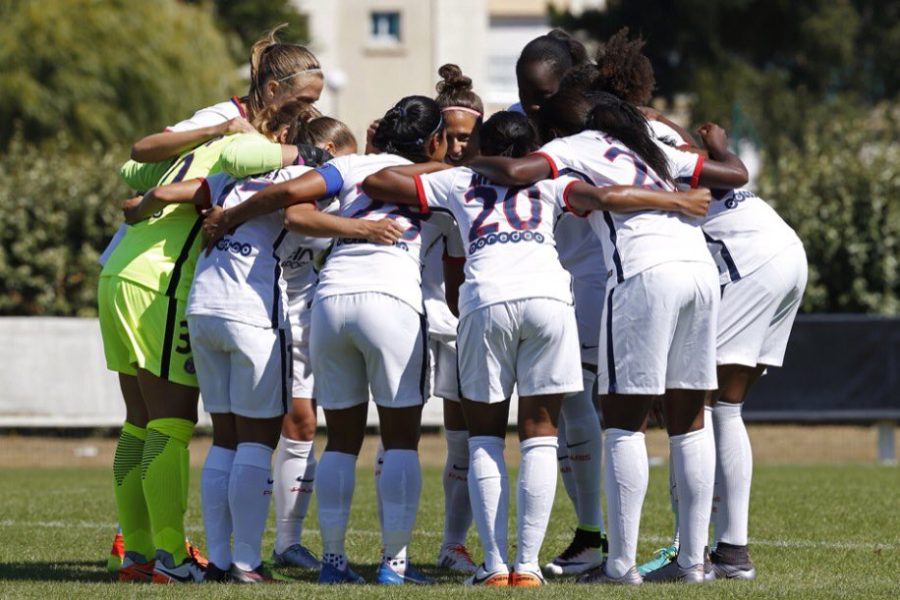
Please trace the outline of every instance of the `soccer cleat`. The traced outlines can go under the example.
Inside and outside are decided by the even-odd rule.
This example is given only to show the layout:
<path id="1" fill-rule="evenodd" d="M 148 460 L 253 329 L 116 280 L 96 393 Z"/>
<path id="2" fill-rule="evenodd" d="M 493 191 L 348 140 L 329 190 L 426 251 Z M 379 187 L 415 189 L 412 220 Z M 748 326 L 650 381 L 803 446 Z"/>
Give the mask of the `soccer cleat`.
<path id="1" fill-rule="evenodd" d="M 253 570 L 244 570 L 233 564 L 230 570 L 231 581 L 237 583 L 259 584 L 260 583 L 274 583 L 276 580 L 265 565 L 261 564 Z"/>
<path id="2" fill-rule="evenodd" d="M 514 587 L 539 587 L 543 586 L 545 582 L 539 567 L 536 563 L 533 567 L 527 567 L 522 564 L 510 573 L 508 585 Z"/>
<path id="3" fill-rule="evenodd" d="M 749 556 L 746 546 L 737 546 L 720 542 L 710 556 L 712 571 L 716 578 L 729 579 L 752 580 L 756 578 L 756 570 Z"/>
<path id="4" fill-rule="evenodd" d="M 436 566 L 459 572 L 473 573 L 477 570 L 477 566 L 472 560 L 466 548 L 463 544 L 446 544 L 441 546 L 436 562 Z"/>
<path id="5" fill-rule="evenodd" d="M 666 547 L 660 548 L 655 551 L 652 559 L 638 566 L 638 571 L 642 577 L 651 572 L 659 569 L 669 564 L 675 560 L 678 552 L 678 547 L 673 544 Z"/>
<path id="6" fill-rule="evenodd" d="M 318 583 L 323 584 L 342 584 L 346 583 L 353 584 L 359 584 L 366 583 L 364 579 L 353 571 L 348 565 L 346 569 L 342 570 L 328 563 L 322 563 L 318 579 Z"/>
<path id="7" fill-rule="evenodd" d="M 603 561 L 608 548 L 606 536 L 600 532 L 592 532 L 577 527 L 573 540 L 565 550 L 544 566 L 544 571 L 549 575 L 581 574 L 600 565 Z"/>
<path id="8" fill-rule="evenodd" d="M 146 561 L 142 555 L 131 552 L 126 552 L 121 565 L 117 570 L 117 580 L 120 582 L 148 582 L 152 580 L 155 564 L 155 560 Z"/>
<path id="9" fill-rule="evenodd" d="M 404 584 L 425 585 L 432 585 L 436 582 L 431 578 L 415 570 L 411 565 L 407 564 L 405 572 L 401 574 L 393 570 L 386 562 L 382 561 L 377 570 L 375 583 L 382 585 L 400 585 Z"/>
<path id="10" fill-rule="evenodd" d="M 641 585 L 643 580 L 636 567 L 632 566 L 625 574 L 617 578 L 608 575 L 605 570 L 606 562 L 600 565 L 600 566 L 584 574 L 576 580 L 577 583 L 588 584 L 634 585 Z"/>
<path id="11" fill-rule="evenodd" d="M 203 582 L 208 583 L 227 583 L 232 581 L 231 568 L 225 569 L 221 569 L 212 563 L 208 563 L 204 576 Z"/>
<path id="12" fill-rule="evenodd" d="M 198 583 L 204 580 L 205 570 L 193 557 L 189 556 L 180 564 L 176 566 L 172 557 L 169 553 L 162 550 L 157 550 L 156 561 L 152 576 L 152 582 L 160 584 L 177 583 Z"/>
<path id="13" fill-rule="evenodd" d="M 506 587 L 509 585 L 510 575 L 508 569 L 504 567 L 491 572 L 486 571 L 483 562 L 472 575 L 465 580 L 464 584 L 473 586 L 478 585 L 492 587 Z"/>
<path id="14" fill-rule="evenodd" d="M 107 570 L 111 573 L 117 573 L 124 562 L 125 553 L 123 540 L 120 529 L 118 530 L 115 535 L 107 562 Z"/>
<path id="15" fill-rule="evenodd" d="M 185 542 L 185 548 L 187 555 L 195 560 L 201 567 L 206 568 L 209 563 L 208 559 L 202 555 L 198 547 L 192 545 L 190 541 L 186 539 Z"/>
<path id="16" fill-rule="evenodd" d="M 656 583 L 670 582 L 693 583 L 703 583 L 707 581 L 703 563 L 699 563 L 686 568 L 679 565 L 676 559 L 660 568 L 650 572 L 644 577 L 644 581 Z"/>
<path id="17" fill-rule="evenodd" d="M 307 548 L 298 543 L 290 546 L 283 552 L 279 554 L 273 550 L 272 557 L 274 563 L 278 566 L 292 566 L 310 569 L 321 569 L 321 563 L 317 557 Z"/>

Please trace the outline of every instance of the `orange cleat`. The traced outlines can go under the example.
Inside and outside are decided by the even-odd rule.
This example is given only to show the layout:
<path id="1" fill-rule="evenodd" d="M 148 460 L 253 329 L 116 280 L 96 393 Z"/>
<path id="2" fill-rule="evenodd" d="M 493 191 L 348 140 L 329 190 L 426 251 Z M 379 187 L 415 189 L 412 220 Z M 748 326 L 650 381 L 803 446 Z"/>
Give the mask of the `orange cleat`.
<path id="1" fill-rule="evenodd" d="M 125 550 L 122 536 L 120 531 L 117 531 L 115 535 L 107 562 L 107 570 L 111 573 L 117 573 L 122 566 L 125 556 Z"/>
<path id="2" fill-rule="evenodd" d="M 198 547 L 192 545 L 190 541 L 187 538 L 185 541 L 185 547 L 187 554 L 203 568 L 207 568 L 209 563 L 208 559 L 202 555 Z"/>

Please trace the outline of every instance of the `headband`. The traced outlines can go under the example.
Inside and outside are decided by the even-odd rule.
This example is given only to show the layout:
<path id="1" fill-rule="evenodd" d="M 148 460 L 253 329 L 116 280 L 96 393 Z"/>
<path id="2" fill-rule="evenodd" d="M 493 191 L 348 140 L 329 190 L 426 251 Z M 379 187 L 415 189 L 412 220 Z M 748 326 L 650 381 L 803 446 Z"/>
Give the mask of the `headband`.
<path id="1" fill-rule="evenodd" d="M 282 82 L 302 74 L 322 74 L 322 68 L 311 68 L 307 69 L 298 71 L 276 80 L 278 82 Z"/>
<path id="2" fill-rule="evenodd" d="M 483 116 L 481 112 L 467 107 L 459 106 L 449 106 L 441 109 L 442 113 L 450 111 L 460 111 L 475 115 L 479 118 Z"/>

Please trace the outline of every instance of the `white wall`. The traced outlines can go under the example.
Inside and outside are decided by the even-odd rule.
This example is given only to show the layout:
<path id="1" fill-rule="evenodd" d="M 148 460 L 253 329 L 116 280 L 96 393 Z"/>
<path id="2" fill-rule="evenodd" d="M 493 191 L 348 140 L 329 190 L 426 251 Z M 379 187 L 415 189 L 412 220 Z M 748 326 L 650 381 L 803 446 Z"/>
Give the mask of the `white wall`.
<path id="1" fill-rule="evenodd" d="M 94 319 L 19 317 L 0 318 L 0 427 L 117 427 L 123 422 L 125 414 L 116 374 L 106 369 L 98 321 Z M 423 425 L 442 426 L 442 400 L 432 398 L 426 405 L 423 414 Z M 374 406 L 370 404 L 369 425 L 378 424 Z M 200 424 L 209 424 L 208 415 L 202 414 Z M 320 412 L 320 425 L 325 424 Z"/>

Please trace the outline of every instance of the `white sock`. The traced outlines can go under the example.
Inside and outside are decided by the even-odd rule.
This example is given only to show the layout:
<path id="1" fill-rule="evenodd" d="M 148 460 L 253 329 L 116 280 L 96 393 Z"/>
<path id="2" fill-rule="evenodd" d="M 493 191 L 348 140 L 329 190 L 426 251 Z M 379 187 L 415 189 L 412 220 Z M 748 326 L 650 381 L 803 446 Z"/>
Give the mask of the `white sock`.
<path id="1" fill-rule="evenodd" d="M 668 469 L 669 491 L 670 506 L 673 516 L 673 529 L 672 544 L 677 550 L 680 544 L 679 525 L 678 496 L 677 483 L 675 477 L 675 472 L 673 464 L 673 459 L 671 450 L 669 454 Z"/>
<path id="2" fill-rule="evenodd" d="M 282 553 L 291 546 L 300 542 L 303 525 L 314 487 L 316 461 L 312 441 L 298 441 L 281 436 L 275 454 L 274 460 L 276 535 L 274 548 L 277 553 Z"/>
<path id="3" fill-rule="evenodd" d="M 605 456 L 605 467 L 604 480 L 607 502 L 607 525 L 609 552 L 605 570 L 612 577 L 621 577 L 636 564 L 636 555 L 642 506 L 648 485 L 649 468 L 644 434 L 615 428 L 608 428 L 605 432 L 604 446 Z"/>
<path id="4" fill-rule="evenodd" d="M 748 535 L 749 502 L 752 476 L 753 461 L 751 445 L 741 413 L 743 405 L 720 402 L 715 405 L 713 416 L 715 435 L 717 466 L 716 471 L 716 482 L 719 499 L 714 533 L 716 542 L 720 541 L 738 546 L 748 545 Z"/>
<path id="5" fill-rule="evenodd" d="M 708 435 L 703 429 L 682 435 L 670 436 L 670 448 L 675 476 L 677 482 L 680 542 L 678 558 L 678 564 L 685 568 L 704 563 L 704 550 L 708 543 L 708 534 L 712 503 L 712 496 L 715 471 L 715 456 L 709 452 Z"/>
<path id="6" fill-rule="evenodd" d="M 273 449 L 265 445 L 256 443 L 240 443 L 237 447 L 229 483 L 228 496 L 232 520 L 234 544 L 233 553 L 233 562 L 239 568 L 245 570 L 255 569 L 262 564 L 261 551 L 262 536 L 265 530 L 272 491 L 271 466 Z"/>
<path id="7" fill-rule="evenodd" d="M 603 531 L 603 519 L 601 493 L 602 435 L 593 400 L 594 383 L 596 374 L 583 369 L 584 392 L 568 397 L 563 401 L 561 412 L 566 424 L 566 450 L 575 485 L 576 497 L 575 505 L 580 527 L 589 531 Z"/>
<path id="8" fill-rule="evenodd" d="M 340 568 L 346 568 L 345 543 L 346 531 L 355 482 L 356 455 L 325 450 L 321 455 L 315 487 L 318 509 L 318 518 L 323 549 L 323 556 L 332 555 L 335 559 L 326 561 Z M 343 563 L 344 567 L 338 565 Z"/>
<path id="9" fill-rule="evenodd" d="M 200 486 L 202 514 L 206 539 L 208 561 L 224 570 L 229 569 L 232 563 L 231 541 L 232 523 L 229 505 L 229 481 L 236 451 L 213 445 L 209 450 L 202 468 Z"/>
<path id="10" fill-rule="evenodd" d="M 417 450 L 405 449 L 391 449 L 385 451 L 382 471 L 379 483 L 379 488 L 383 509 L 383 527 L 382 532 L 383 558 L 396 573 L 405 573 L 407 551 L 415 522 L 421 490 L 421 474 Z"/>
<path id="11" fill-rule="evenodd" d="M 382 443 L 379 441 L 375 456 L 374 467 L 374 481 L 376 500 L 376 510 L 379 523 L 379 530 L 383 531 L 384 527 L 383 512 L 383 505 L 380 491 L 379 482 L 383 468 L 383 462 L 385 450 Z"/>
<path id="12" fill-rule="evenodd" d="M 554 500 L 557 479 L 554 467 L 557 440 L 555 436 L 529 438 L 520 443 L 521 459 L 517 484 L 517 552 L 515 568 L 538 568 L 539 551 L 542 545 Z"/>
<path id="13" fill-rule="evenodd" d="M 557 449 L 556 453 L 559 471 L 566 493 L 573 505 L 577 518 L 579 518 L 580 512 L 578 502 L 577 486 L 574 473 L 569 458 L 567 446 L 567 423 L 565 415 L 561 412 L 558 420 Z"/>
<path id="14" fill-rule="evenodd" d="M 507 568 L 508 503 L 508 478 L 503 454 L 505 443 L 503 438 L 488 436 L 471 436 L 469 440 L 470 467 L 468 481 L 472 511 L 483 549 L 485 568 L 490 572 L 501 568 Z"/>
<path id="15" fill-rule="evenodd" d="M 443 545 L 453 545 L 464 544 L 467 532 L 472 522 L 472 511 L 469 496 L 468 479 L 469 462 L 468 431 L 446 430 L 447 454 L 443 476 L 443 485 L 445 509 Z"/>

